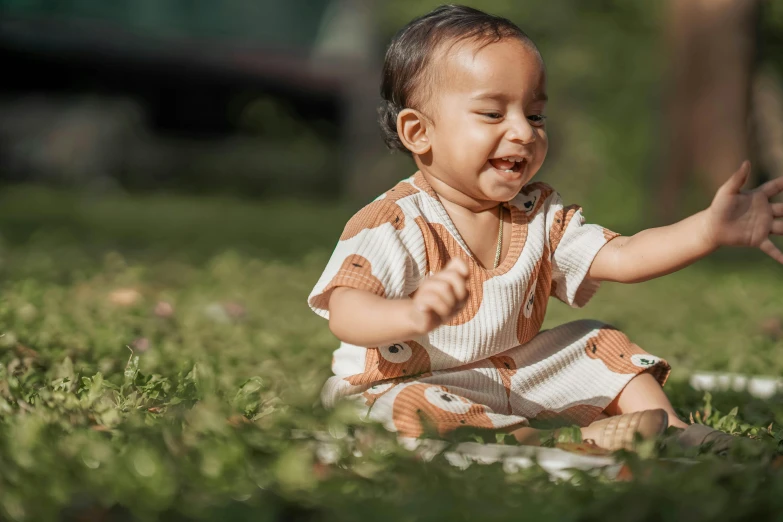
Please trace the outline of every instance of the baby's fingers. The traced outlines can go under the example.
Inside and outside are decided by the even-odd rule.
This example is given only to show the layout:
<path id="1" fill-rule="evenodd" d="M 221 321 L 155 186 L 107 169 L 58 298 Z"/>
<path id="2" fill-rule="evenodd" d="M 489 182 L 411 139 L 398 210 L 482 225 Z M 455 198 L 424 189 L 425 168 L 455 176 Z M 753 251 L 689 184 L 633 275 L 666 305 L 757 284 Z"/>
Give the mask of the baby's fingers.
<path id="1" fill-rule="evenodd" d="M 778 235 L 783 235 L 783 219 L 777 219 L 772 221 L 771 230 L 771 234 Z"/>
<path id="2" fill-rule="evenodd" d="M 783 217 L 783 203 L 773 203 L 772 205 L 771 203 L 773 217 L 778 218 L 779 218 Z"/>
<path id="3" fill-rule="evenodd" d="M 446 271 L 453 271 L 465 278 L 467 278 L 469 274 L 469 270 L 467 265 L 462 259 L 454 257 L 445 266 L 443 270 Z"/>
<path id="4" fill-rule="evenodd" d="M 455 307 L 457 301 L 450 284 L 442 279 L 431 279 L 428 283 L 427 288 L 422 291 L 416 296 L 417 306 L 421 312 L 432 311 L 444 319 L 451 315 Z"/>
<path id="5" fill-rule="evenodd" d="M 466 278 L 452 270 L 445 270 L 440 272 L 434 276 L 435 279 L 439 279 L 446 282 L 450 285 L 451 290 L 457 301 L 461 302 L 465 300 L 467 296 L 467 291 Z"/>

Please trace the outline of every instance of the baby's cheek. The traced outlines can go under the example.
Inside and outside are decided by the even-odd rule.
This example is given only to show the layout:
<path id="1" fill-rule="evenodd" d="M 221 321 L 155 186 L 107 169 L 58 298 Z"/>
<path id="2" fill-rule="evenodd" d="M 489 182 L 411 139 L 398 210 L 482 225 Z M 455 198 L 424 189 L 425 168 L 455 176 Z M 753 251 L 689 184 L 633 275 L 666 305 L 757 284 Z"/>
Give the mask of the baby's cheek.
<path id="1" fill-rule="evenodd" d="M 537 137 L 535 145 L 535 149 L 534 160 L 531 166 L 536 170 L 541 167 L 548 151 L 548 137 L 546 131 L 542 128 L 537 128 Z"/>
<path id="2" fill-rule="evenodd" d="M 463 167 L 468 164 L 482 166 L 494 152 L 503 136 L 498 133 L 496 126 L 486 125 L 478 125 L 473 121 L 464 121 L 459 123 L 455 123 L 455 138 L 452 151 L 455 158 L 459 158 L 459 162 Z"/>

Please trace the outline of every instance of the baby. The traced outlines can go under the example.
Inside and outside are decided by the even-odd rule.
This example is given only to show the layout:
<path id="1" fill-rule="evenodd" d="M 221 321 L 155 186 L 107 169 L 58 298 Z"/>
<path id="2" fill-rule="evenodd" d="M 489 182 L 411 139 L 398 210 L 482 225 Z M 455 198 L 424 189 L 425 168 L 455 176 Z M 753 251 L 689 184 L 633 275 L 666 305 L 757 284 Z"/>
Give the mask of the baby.
<path id="1" fill-rule="evenodd" d="M 783 204 L 768 201 L 783 190 L 783 178 L 775 179 L 750 192 L 740 192 L 750 170 L 748 161 L 719 189 L 710 207 L 678 223 L 626 237 L 586 222 L 578 205 L 564 206 L 559 193 L 545 183 L 531 182 L 547 155 L 546 106 L 546 73 L 540 53 L 527 35 L 510 21 L 462 6 L 443 6 L 408 24 L 395 36 L 386 53 L 381 91 L 380 121 L 388 147 L 409 153 L 419 170 L 352 216 L 325 270 L 308 299 L 311 309 L 329 320 L 330 329 L 342 342 L 333 357 L 333 375 L 323 387 L 322 400 L 328 408 L 340 399 L 353 398 L 366 414 L 404 437 L 419 437 L 429 424 L 442 433 L 464 426 L 510 432 L 522 443 L 590 440 L 603 449 L 631 448 L 636 433 L 648 438 L 659 434 L 669 426 L 682 428 L 682 443 L 724 442 L 728 436 L 700 425 L 688 426 L 678 418 L 662 389 L 671 368 L 665 360 L 645 352 L 618 329 L 597 321 L 576 321 L 545 331 L 540 331 L 550 295 L 574 307 L 584 307 L 603 281 L 641 282 L 679 270 L 724 245 L 758 247 L 783 264 L 783 255 L 770 240 L 770 234 L 783 234 Z M 544 433 L 529 426 L 532 419 L 572 426 Z"/>

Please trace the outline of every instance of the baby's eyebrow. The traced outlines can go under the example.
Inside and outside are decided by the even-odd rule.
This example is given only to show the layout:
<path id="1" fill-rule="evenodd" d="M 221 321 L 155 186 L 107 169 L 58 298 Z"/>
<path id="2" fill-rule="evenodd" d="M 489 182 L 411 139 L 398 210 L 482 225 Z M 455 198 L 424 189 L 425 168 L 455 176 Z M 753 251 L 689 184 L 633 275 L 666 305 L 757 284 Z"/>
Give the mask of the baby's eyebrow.
<path id="1" fill-rule="evenodd" d="M 502 93 L 498 92 L 490 91 L 485 91 L 474 94 L 471 98 L 473 100 L 503 100 L 508 97 Z"/>
<path id="2" fill-rule="evenodd" d="M 469 99 L 478 101 L 483 100 L 498 100 L 503 101 L 509 98 L 505 93 L 493 91 L 483 91 L 475 94 Z M 548 95 L 544 92 L 539 92 L 537 90 L 534 94 L 533 101 L 537 102 L 542 101 L 548 101 Z"/>

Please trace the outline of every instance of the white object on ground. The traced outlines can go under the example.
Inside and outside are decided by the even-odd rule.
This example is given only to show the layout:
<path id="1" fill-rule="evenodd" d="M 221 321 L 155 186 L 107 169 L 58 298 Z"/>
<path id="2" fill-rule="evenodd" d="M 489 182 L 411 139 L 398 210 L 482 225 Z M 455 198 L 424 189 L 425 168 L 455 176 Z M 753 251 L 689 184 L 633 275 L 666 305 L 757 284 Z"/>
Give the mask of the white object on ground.
<path id="1" fill-rule="evenodd" d="M 777 393 L 783 391 L 783 378 L 768 376 L 757 376 L 732 373 L 708 372 L 695 372 L 691 375 L 689 383 L 694 389 L 702 391 L 725 391 L 730 390 L 740 392 L 748 392 L 751 396 L 763 399 L 767 399 L 772 397 Z"/>
<path id="2" fill-rule="evenodd" d="M 430 460 L 442 453 L 449 463 L 464 470 L 473 463 L 488 464 L 502 462 L 504 471 L 512 473 L 537 464 L 554 479 L 568 479 L 573 475 L 572 470 L 592 471 L 596 474 L 611 479 L 616 478 L 624 464 L 609 456 L 586 455 L 570 452 L 555 448 L 493 444 L 484 444 L 469 442 L 458 444 L 451 449 L 445 450 L 450 445 L 444 441 L 428 439 L 400 439 L 403 446 L 417 453 L 425 460 Z"/>
<path id="3" fill-rule="evenodd" d="M 404 448 L 414 452 L 425 461 L 429 461 L 441 454 L 452 465 L 461 469 L 465 469 L 474 463 L 481 464 L 501 463 L 505 472 L 512 473 L 538 465 L 548 473 L 552 479 L 569 479 L 573 474 L 573 470 L 588 471 L 595 475 L 615 480 L 624 464 L 611 456 L 588 455 L 570 452 L 554 448 L 493 444 L 484 444 L 469 442 L 452 445 L 445 441 L 430 439 L 414 439 L 401 437 L 397 439 Z M 335 440 L 328 432 L 314 433 L 316 440 L 316 458 L 323 464 L 333 464 L 340 459 L 340 450 Z M 292 438 L 308 438 L 307 433 L 292 433 Z M 354 451 L 354 456 L 361 457 L 359 451 Z"/>

